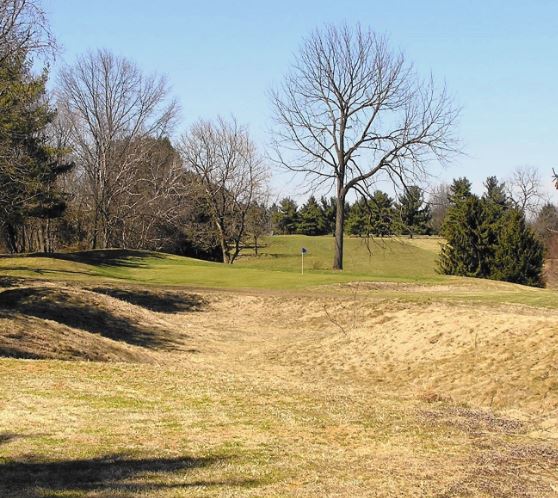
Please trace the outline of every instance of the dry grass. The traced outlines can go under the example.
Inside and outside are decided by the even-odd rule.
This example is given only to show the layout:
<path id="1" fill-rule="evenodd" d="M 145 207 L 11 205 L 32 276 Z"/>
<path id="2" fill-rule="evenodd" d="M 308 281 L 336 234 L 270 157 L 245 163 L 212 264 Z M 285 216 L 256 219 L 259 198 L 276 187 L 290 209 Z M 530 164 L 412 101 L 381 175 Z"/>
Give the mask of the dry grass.
<path id="1" fill-rule="evenodd" d="M 97 497 L 180 496 L 554 496 L 558 493 L 557 390 L 556 381 L 558 312 L 510 305 L 477 306 L 430 301 L 415 303 L 377 296 L 369 289 L 312 297 L 283 293 L 189 291 L 134 287 L 88 286 L 22 281 L 6 283 L 0 298 L 0 348 L 12 356 L 50 358 L 41 361 L 9 358 L 0 360 L 0 496 L 93 496 Z"/>

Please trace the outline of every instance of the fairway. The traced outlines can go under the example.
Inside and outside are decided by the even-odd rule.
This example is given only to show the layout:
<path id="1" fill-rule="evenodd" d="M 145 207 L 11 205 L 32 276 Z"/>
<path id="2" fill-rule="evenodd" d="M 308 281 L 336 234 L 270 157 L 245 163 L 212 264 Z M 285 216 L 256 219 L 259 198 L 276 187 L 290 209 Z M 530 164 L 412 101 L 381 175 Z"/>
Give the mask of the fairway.
<path id="1" fill-rule="evenodd" d="M 114 250 L 68 254 L 60 254 L 49 257 L 0 258 L 0 268 L 11 275 L 43 278 L 86 279 L 103 278 L 122 279 L 148 283 L 190 285 L 213 287 L 228 287 L 286 289 L 359 280 L 374 280 L 431 282 L 444 280 L 436 272 L 436 260 L 440 239 L 423 240 L 387 239 L 346 239 L 346 267 L 342 273 L 331 270 L 333 237 L 276 236 L 264 238 L 258 257 L 253 256 L 253 250 L 245 250 L 236 264 L 226 265 L 177 256 L 139 251 Z M 301 259 L 300 252 L 302 247 L 307 247 L 305 274 L 301 276 Z"/>
<path id="2" fill-rule="evenodd" d="M 437 278 L 436 267 L 436 259 L 443 239 L 437 237 L 415 239 L 390 237 L 382 238 L 371 238 L 345 237 L 345 247 L 344 272 L 359 278 L 395 280 L 399 279 L 423 281 L 428 281 Z M 334 240 L 331 236 L 312 237 L 295 235 L 293 236 L 276 236 L 263 238 L 262 245 L 259 251 L 259 257 L 255 257 L 252 251 L 246 250 L 239 262 L 241 266 L 271 270 L 300 272 L 301 267 L 301 247 L 306 248 L 308 252 L 305 256 L 305 269 L 312 274 L 332 272 Z"/>
<path id="3" fill-rule="evenodd" d="M 103 282 L 157 286 L 233 289 L 268 291 L 292 291 L 326 294 L 337 293 L 354 294 L 356 289 L 359 293 L 414 301 L 437 300 L 511 303 L 558 308 L 558 295 L 553 291 L 500 282 L 442 275 L 437 272 L 436 261 L 442 238 L 418 238 L 414 239 L 392 238 L 372 239 L 346 238 L 346 269 L 342 272 L 331 270 L 331 249 L 333 242 L 332 237 L 272 236 L 264 239 L 257 258 L 251 249 L 245 250 L 235 265 L 230 265 L 147 251 L 110 250 L 46 255 L 12 256 L 0 257 L 0 274 L 8 277 L 96 283 Z M 301 275 L 301 258 L 300 251 L 303 246 L 309 251 L 305 257 L 305 273 Z"/>

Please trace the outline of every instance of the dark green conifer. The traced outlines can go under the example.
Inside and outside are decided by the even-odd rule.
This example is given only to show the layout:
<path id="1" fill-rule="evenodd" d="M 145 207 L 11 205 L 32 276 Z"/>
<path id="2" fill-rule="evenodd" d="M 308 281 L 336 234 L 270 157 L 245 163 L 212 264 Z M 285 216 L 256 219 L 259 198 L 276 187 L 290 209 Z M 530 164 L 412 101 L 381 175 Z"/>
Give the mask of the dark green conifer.
<path id="1" fill-rule="evenodd" d="M 400 232 L 408 235 L 412 238 L 414 234 L 422 235 L 431 233 L 430 222 L 432 217 L 430 207 L 424 201 L 424 195 L 422 190 L 417 186 L 410 186 L 405 190 L 404 194 L 399 197 L 397 209 L 399 215 L 397 220 L 401 223 Z"/>
<path id="2" fill-rule="evenodd" d="M 317 235 L 322 235 L 326 233 L 326 224 L 323 212 L 320 207 L 314 196 L 311 196 L 305 204 L 301 208 L 299 211 L 297 232 L 304 235 L 308 235 L 312 236 Z"/>

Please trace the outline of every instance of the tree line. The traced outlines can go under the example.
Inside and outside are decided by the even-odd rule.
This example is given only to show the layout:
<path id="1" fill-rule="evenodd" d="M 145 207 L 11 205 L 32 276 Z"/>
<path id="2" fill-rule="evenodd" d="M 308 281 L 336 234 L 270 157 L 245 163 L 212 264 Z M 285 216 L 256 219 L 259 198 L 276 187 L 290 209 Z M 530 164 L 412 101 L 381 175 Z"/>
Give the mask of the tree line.
<path id="1" fill-rule="evenodd" d="M 39 0 L 0 0 L 2 68 L 5 74 L 0 109 L 4 118 L 2 134 L 3 161 L 0 167 L 3 181 L 0 227 L 5 248 L 11 252 L 50 251 L 60 247 L 87 249 L 119 247 L 165 250 L 233 262 L 248 239 L 257 240 L 268 222 L 261 209 L 266 202 L 269 167 L 245 128 L 234 119 L 200 120 L 174 140 L 179 108 L 164 77 L 144 73 L 134 62 L 105 50 L 89 51 L 59 70 L 50 93 L 46 91 L 49 63 L 57 48 Z M 270 93 L 276 124 L 272 160 L 293 171 L 305 173 L 309 187 L 325 186 L 336 189 L 333 230 L 335 237 L 334 269 L 343 269 L 343 234 L 375 230 L 381 223 L 372 219 L 378 203 L 386 203 L 370 187 L 382 174 L 403 186 L 426 172 L 428 160 L 443 160 L 455 149 L 451 129 L 457 114 L 444 89 L 419 77 L 401 53 L 392 52 L 385 38 L 362 26 L 342 26 L 317 29 L 305 42 L 283 84 Z M 345 223 L 345 204 L 350 192 L 363 198 Z M 310 213 L 304 212 L 305 232 L 314 230 Z M 43 61 L 45 70 L 36 75 L 37 61 Z"/>
<path id="2" fill-rule="evenodd" d="M 545 257 L 558 257 L 558 208 L 551 203 L 541 201 L 540 181 L 534 169 L 518 168 L 507 182 L 500 182 L 493 176 L 487 178 L 482 195 L 473 194 L 470 181 L 464 177 L 454 180 L 451 185 L 440 184 L 428 197 L 420 187 L 412 186 L 395 200 L 383 191 L 376 190 L 370 199 L 362 198 L 344 206 L 346 220 L 345 233 L 352 236 L 369 237 L 429 235 L 439 235 L 445 239 L 439 260 L 439 271 L 446 274 L 500 280 L 535 286 L 544 286 L 543 265 Z M 270 217 L 273 234 L 334 235 L 337 203 L 335 198 L 321 197 L 319 201 L 312 195 L 299 208 L 293 199 L 285 198 L 270 207 Z M 530 178 L 528 189 L 524 180 Z"/>
<path id="3" fill-rule="evenodd" d="M 411 186 L 395 200 L 381 190 L 377 190 L 369 197 L 363 197 L 352 203 L 344 201 L 345 234 L 364 237 L 373 236 L 407 235 L 411 237 L 415 235 L 430 235 L 437 232 L 432 224 L 432 216 L 431 207 L 425 202 L 423 190 L 417 186 Z M 323 235 L 335 233 L 337 201 L 335 197 L 321 197 L 319 201 L 312 195 L 300 208 L 292 198 L 285 198 L 270 207 L 273 233 L 284 234 Z"/>

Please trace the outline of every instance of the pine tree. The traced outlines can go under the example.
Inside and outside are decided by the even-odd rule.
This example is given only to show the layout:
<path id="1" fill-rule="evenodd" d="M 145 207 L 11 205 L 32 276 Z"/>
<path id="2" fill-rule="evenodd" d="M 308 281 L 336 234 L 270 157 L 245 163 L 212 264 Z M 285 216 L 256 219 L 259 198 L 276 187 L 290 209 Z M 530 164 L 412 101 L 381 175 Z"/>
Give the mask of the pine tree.
<path id="1" fill-rule="evenodd" d="M 394 218 L 393 199 L 391 198 L 385 193 L 377 189 L 374 193 L 369 202 L 370 209 L 371 213 L 370 218 L 370 230 L 373 235 L 382 237 L 393 234 L 393 222 Z"/>
<path id="2" fill-rule="evenodd" d="M 280 234 L 294 234 L 298 227 L 299 220 L 298 211 L 298 207 L 295 201 L 290 198 L 283 198 L 280 202 L 278 209 L 274 214 L 273 225 Z"/>
<path id="3" fill-rule="evenodd" d="M 336 214 L 336 198 L 334 197 L 327 198 L 322 196 L 320 200 L 320 205 L 322 212 L 325 225 L 324 229 L 326 234 L 334 234 L 335 230 Z"/>
<path id="4" fill-rule="evenodd" d="M 346 220 L 346 233 L 351 235 L 366 236 L 372 235 L 381 237 L 393 234 L 393 230 L 395 214 L 393 204 L 393 199 L 383 192 L 377 189 L 370 199 L 361 198 L 352 205 L 349 208 Z"/>
<path id="5" fill-rule="evenodd" d="M 482 262 L 481 276 L 488 277 L 492 274 L 495 262 L 495 252 L 498 245 L 498 235 L 501 219 L 507 210 L 511 208 L 511 204 L 506 193 L 505 184 L 499 182 L 495 176 L 489 176 L 484 183 L 485 191 L 481 199 L 483 211 L 482 232 L 485 251 Z"/>
<path id="6" fill-rule="evenodd" d="M 439 266 L 444 274 L 478 277 L 488 276 L 484 273 L 485 242 L 485 237 L 483 233 L 483 208 L 480 199 L 471 193 L 465 194 L 462 190 L 461 195 L 452 196 L 452 200 L 442 227 L 441 231 L 446 240 L 440 255 Z"/>
<path id="7" fill-rule="evenodd" d="M 492 273 L 492 278 L 522 284 L 540 287 L 544 286 L 542 271 L 544 260 L 544 248 L 542 243 L 526 225 L 523 213 L 517 209 L 509 209 L 501 217 L 498 224 L 498 241 L 494 253 L 494 267 Z"/>
<path id="8" fill-rule="evenodd" d="M 536 286 L 542 286 L 543 245 L 526 225 L 525 218 L 521 211 L 512 208 L 505 193 L 505 185 L 498 182 L 495 177 L 489 177 L 485 183 L 486 191 L 481 199 L 470 192 L 470 183 L 465 179 L 456 180 L 451 188 L 450 205 L 442 229 L 442 233 L 448 242 L 442 249 L 439 262 L 440 268 L 445 274 L 489 278 Z"/>
<path id="9" fill-rule="evenodd" d="M 366 199 L 361 198 L 351 205 L 345 222 L 345 227 L 346 233 L 350 235 L 365 236 L 369 235 L 371 229 L 370 220 L 370 207 Z"/>
<path id="10" fill-rule="evenodd" d="M 430 208 L 424 201 L 424 196 L 422 190 L 417 186 L 410 186 L 400 198 L 399 196 L 397 210 L 399 214 L 399 219 L 402 225 L 401 231 L 407 234 L 412 238 L 414 234 L 424 235 L 430 233 L 430 223 L 432 216 Z"/>
<path id="11" fill-rule="evenodd" d="M 30 63 L 23 54 L 17 54 L 12 57 L 4 58 L 0 67 L 0 183 L 2 187 L 0 194 L 0 223 L 8 249 L 13 252 L 25 251 L 25 242 L 20 233 L 26 219 L 32 217 L 48 220 L 59 217 L 63 214 L 66 207 L 66 196 L 56 188 L 56 179 L 73 166 L 57 161 L 63 151 L 50 146 L 48 142 L 47 129 L 55 116 L 46 99 L 46 72 L 37 78 L 31 74 Z"/>
<path id="12" fill-rule="evenodd" d="M 326 233 L 326 222 L 324 218 L 324 215 L 319 205 L 314 196 L 311 196 L 305 204 L 299 209 L 299 219 L 297 232 L 304 235 L 322 235 Z"/>

